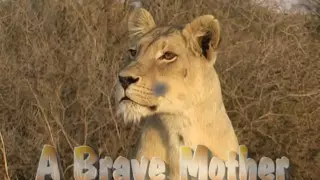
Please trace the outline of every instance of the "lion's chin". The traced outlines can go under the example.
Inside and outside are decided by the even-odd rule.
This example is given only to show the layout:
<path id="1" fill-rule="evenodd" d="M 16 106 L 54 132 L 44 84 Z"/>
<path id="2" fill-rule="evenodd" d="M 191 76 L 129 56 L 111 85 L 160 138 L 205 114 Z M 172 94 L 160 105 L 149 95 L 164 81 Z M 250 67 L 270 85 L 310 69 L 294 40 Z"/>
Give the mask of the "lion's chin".
<path id="1" fill-rule="evenodd" d="M 122 116 L 125 123 L 139 123 L 142 118 L 147 116 L 151 114 L 151 112 L 150 108 L 143 106 L 140 105 L 129 100 L 124 100 L 126 101 L 122 101 L 118 104 L 117 113 L 118 116 Z"/>

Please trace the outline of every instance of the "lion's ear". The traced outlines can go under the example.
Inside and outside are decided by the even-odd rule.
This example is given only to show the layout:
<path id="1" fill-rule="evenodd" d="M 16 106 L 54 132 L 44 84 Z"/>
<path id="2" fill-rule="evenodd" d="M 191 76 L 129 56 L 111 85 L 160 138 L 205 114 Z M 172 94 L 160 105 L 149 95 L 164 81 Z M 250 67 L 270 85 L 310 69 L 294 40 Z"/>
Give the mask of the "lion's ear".
<path id="1" fill-rule="evenodd" d="M 152 29 L 156 26 L 156 25 L 152 16 L 146 9 L 142 8 L 135 8 L 130 14 L 128 20 L 129 39 L 134 39 L 139 38 Z"/>
<path id="2" fill-rule="evenodd" d="M 220 26 L 219 22 L 214 16 L 210 15 L 204 15 L 199 17 L 198 17 L 185 26 L 183 33 L 192 40 L 194 41 L 195 49 L 205 57 L 212 64 L 214 64 L 216 59 L 217 52 L 216 51 L 219 45 L 220 41 Z"/>

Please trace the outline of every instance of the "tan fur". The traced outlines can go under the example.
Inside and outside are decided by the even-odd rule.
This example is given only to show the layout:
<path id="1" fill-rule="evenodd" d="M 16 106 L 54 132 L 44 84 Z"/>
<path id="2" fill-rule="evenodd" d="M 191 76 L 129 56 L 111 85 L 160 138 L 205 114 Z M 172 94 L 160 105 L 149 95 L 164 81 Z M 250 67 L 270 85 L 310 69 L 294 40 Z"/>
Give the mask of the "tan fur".
<path id="1" fill-rule="evenodd" d="M 170 179 L 179 179 L 179 147 L 183 145 L 194 147 L 199 144 L 204 145 L 210 149 L 214 155 L 222 159 L 227 160 L 228 151 L 238 151 L 238 141 L 231 123 L 226 112 L 222 98 L 219 78 L 213 66 L 216 60 L 218 46 L 220 38 L 220 28 L 218 20 L 211 15 L 200 16 L 181 28 L 171 26 L 157 27 L 150 13 L 144 9 L 136 9 L 129 16 L 129 26 L 130 48 L 137 51 L 135 56 L 131 57 L 129 63 L 119 72 L 119 77 L 130 77 L 137 80 L 128 86 L 126 90 L 118 82 L 116 94 L 118 113 L 124 117 L 125 122 L 143 123 L 143 131 L 133 157 L 140 160 L 141 156 L 150 158 L 157 156 L 165 160 L 169 167 Z M 178 55 L 170 60 L 163 59 L 164 52 L 171 52 Z M 165 87 L 162 93 L 157 92 L 161 86 Z M 126 95 L 130 100 L 119 101 Z M 205 47 L 206 53 L 203 52 L 201 47 Z"/>

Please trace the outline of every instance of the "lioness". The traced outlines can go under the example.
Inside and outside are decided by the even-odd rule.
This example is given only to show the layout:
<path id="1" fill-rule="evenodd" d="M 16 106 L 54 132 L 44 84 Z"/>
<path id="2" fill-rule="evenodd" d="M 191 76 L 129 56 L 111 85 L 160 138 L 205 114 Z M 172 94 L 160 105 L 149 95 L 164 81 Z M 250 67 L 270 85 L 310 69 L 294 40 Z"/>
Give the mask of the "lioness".
<path id="1" fill-rule="evenodd" d="M 118 113 L 122 115 L 125 122 L 143 123 L 143 130 L 133 158 L 140 160 L 142 155 L 148 158 L 159 157 L 166 162 L 169 167 L 169 179 L 179 179 L 179 147 L 183 145 L 194 147 L 200 144 L 209 148 L 213 155 L 223 160 L 227 160 L 229 150 L 237 152 L 239 145 L 235 132 L 227 114 L 223 103 L 219 78 L 213 66 L 216 60 L 218 47 L 220 40 L 220 26 L 218 20 L 211 15 L 200 16 L 184 26 L 156 26 L 153 18 L 147 10 L 140 8 L 132 11 L 128 19 L 129 41 L 130 47 L 128 51 L 129 64 L 119 72 L 116 90 L 116 98 Z"/>

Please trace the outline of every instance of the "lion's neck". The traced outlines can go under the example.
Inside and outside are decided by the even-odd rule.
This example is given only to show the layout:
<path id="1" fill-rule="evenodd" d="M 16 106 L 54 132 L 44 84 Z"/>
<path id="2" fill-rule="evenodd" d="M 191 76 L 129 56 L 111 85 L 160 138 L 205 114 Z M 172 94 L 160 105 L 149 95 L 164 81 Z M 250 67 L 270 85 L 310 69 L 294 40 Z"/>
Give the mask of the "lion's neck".
<path id="1" fill-rule="evenodd" d="M 221 99 L 214 99 L 217 97 L 211 97 L 186 111 L 170 114 L 159 114 L 156 119 L 154 117 L 147 121 L 146 125 L 158 129 L 161 133 L 164 139 L 166 139 L 169 146 L 178 148 L 181 145 L 185 145 L 193 147 L 200 144 L 204 145 L 213 151 L 217 155 L 224 159 L 227 158 L 225 152 L 228 150 L 236 150 L 238 142 L 232 126 L 228 116 L 225 109 L 224 105 Z"/>
<path id="2" fill-rule="evenodd" d="M 225 110 L 224 104 L 223 103 L 220 97 L 208 97 L 205 101 L 196 104 L 192 106 L 188 109 L 183 109 L 179 112 L 172 114 L 166 114 L 168 115 L 162 117 L 161 120 L 167 127 L 168 125 L 168 129 L 175 129 L 178 131 L 184 131 L 190 126 L 201 128 L 208 125 L 209 124 L 215 123 L 216 121 L 223 122 L 229 122 L 229 118 Z"/>
<path id="3" fill-rule="evenodd" d="M 145 125 L 149 126 L 153 126 L 157 123 L 156 127 L 159 127 L 159 131 L 164 131 L 169 134 L 185 134 L 191 131 L 193 132 L 197 131 L 200 132 L 209 127 L 211 131 L 213 131 L 220 127 L 224 124 L 228 125 L 230 121 L 221 98 L 221 96 L 213 95 L 208 97 L 203 101 L 199 103 L 195 104 L 188 109 L 183 109 L 179 112 L 171 113 L 162 113 L 147 119 L 149 119 Z M 219 127 L 214 124 L 219 123 Z M 215 92 L 211 94 L 216 94 Z"/>

